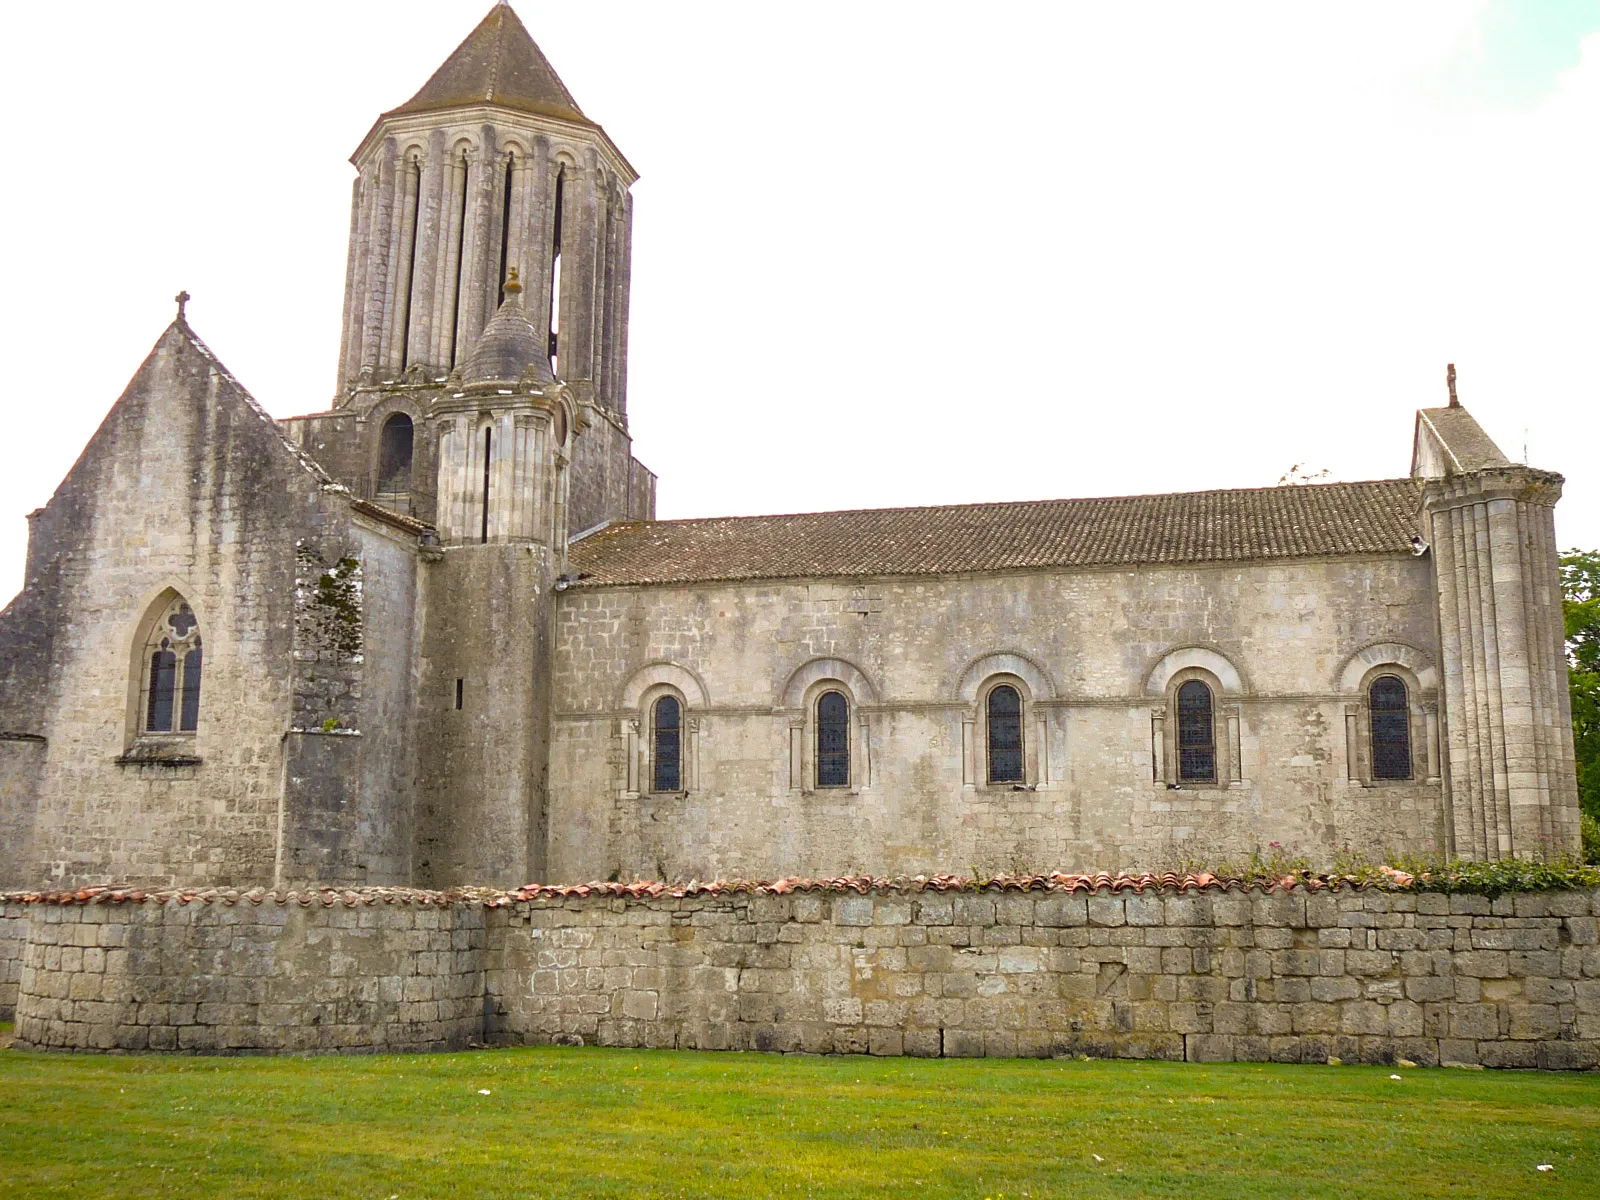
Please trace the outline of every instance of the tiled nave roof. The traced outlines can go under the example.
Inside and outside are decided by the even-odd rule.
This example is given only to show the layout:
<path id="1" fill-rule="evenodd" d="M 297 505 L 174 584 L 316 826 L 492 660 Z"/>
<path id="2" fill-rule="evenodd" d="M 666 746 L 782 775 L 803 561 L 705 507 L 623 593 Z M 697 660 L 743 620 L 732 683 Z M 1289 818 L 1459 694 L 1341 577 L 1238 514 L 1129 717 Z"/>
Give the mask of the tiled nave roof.
<path id="1" fill-rule="evenodd" d="M 1417 484 L 1407 479 L 1110 498 L 1075 499 L 612 524 L 570 546 L 570 569 L 581 587 L 816 577 L 953 574 L 1040 568 L 1189 564 L 1408 552 L 1416 530 Z"/>

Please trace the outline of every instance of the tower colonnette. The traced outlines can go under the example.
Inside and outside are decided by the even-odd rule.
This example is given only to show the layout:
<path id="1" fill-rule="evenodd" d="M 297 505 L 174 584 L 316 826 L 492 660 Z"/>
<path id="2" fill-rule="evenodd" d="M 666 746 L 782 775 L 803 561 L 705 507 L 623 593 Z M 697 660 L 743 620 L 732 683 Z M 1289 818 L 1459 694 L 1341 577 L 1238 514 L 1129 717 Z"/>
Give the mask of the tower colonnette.
<path id="1" fill-rule="evenodd" d="M 1562 593 L 1553 515 L 1564 483 L 1561 475 L 1511 463 L 1456 399 L 1449 406 L 1418 411 L 1412 475 L 1421 482 L 1419 523 L 1432 554 L 1447 745 L 1445 782 L 1454 852 L 1468 858 L 1540 857 L 1580 845 L 1579 811 L 1564 644 Z"/>

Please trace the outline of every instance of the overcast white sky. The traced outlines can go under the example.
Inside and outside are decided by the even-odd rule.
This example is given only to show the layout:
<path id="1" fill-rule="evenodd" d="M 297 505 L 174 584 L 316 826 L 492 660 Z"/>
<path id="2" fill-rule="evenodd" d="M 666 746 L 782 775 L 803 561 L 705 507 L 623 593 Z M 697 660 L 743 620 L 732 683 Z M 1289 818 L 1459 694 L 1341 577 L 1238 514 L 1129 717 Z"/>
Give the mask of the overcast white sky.
<path id="1" fill-rule="evenodd" d="M 1510 456 L 1569 476 L 1556 524 L 1562 545 L 1600 546 L 1596 338 L 1600 306 L 1600 0 L 1283 3 L 670 3 L 663 0 L 520 0 L 518 11 L 587 114 L 604 125 L 637 168 L 630 406 L 637 455 L 660 475 L 661 517 L 1148 492 L 1272 484 L 1296 462 L 1350 480 L 1406 473 L 1414 409 L 1444 403 L 1444 364 L 1458 363 L 1462 399 Z M 272 414 L 325 409 L 334 384 L 354 147 L 380 111 L 408 99 L 483 14 L 489 0 L 278 0 L 274 3 L 121 2 L 0 6 L 0 100 L 13 115 L 0 202 L 7 284 L 0 292 L 10 384 L 0 475 L 0 597 L 21 584 L 26 512 L 44 503 L 171 317 L 173 293 L 188 288 L 193 326 Z"/>

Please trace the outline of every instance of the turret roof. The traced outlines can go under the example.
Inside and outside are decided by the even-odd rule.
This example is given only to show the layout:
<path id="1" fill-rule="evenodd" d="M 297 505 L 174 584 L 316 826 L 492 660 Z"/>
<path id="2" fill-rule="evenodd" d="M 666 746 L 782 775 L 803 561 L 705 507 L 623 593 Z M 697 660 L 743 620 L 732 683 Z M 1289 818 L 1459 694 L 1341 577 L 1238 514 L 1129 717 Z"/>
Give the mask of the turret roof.
<path id="1" fill-rule="evenodd" d="M 504 300 L 475 343 L 461 373 L 462 383 L 469 384 L 518 381 L 528 372 L 531 381 L 542 385 L 553 381 L 545 347 L 530 322 L 523 305 L 517 270 L 513 267 L 504 286 Z"/>
<path id="2" fill-rule="evenodd" d="M 413 98 L 386 115 L 424 112 L 489 103 L 521 111 L 591 124 L 508 3 L 497 3 Z"/>

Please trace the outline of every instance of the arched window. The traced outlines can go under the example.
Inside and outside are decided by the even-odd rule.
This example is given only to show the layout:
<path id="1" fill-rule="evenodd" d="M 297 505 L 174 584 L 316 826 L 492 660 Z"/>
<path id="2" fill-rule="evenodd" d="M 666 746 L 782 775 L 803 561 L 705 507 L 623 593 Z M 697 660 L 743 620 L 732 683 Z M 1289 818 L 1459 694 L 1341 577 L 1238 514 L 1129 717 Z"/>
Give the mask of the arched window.
<path id="1" fill-rule="evenodd" d="M 1177 693 L 1179 782 L 1216 782 L 1216 755 L 1214 735 L 1213 700 L 1211 689 L 1202 681 L 1191 679 L 1180 686 Z"/>
<path id="2" fill-rule="evenodd" d="M 202 677 L 202 645 L 197 622 L 189 605 L 179 596 L 171 595 L 148 636 L 143 656 L 144 679 L 141 732 L 154 734 L 191 733 L 197 731 Z"/>
<path id="3" fill-rule="evenodd" d="M 849 705 L 844 695 L 837 691 L 828 691 L 818 698 L 816 706 L 816 771 L 818 787 L 848 787 L 850 783 Z"/>
<path id="4" fill-rule="evenodd" d="M 380 434 L 378 484 L 377 491 L 381 493 L 410 492 L 414 431 L 412 419 L 404 413 L 394 413 L 385 423 Z"/>
<path id="5" fill-rule="evenodd" d="M 1382 675 L 1371 683 L 1368 696 L 1369 706 L 1373 778 L 1378 779 L 1408 779 L 1412 777 L 1412 770 L 1408 696 L 1406 684 L 1394 675 Z"/>
<path id="6" fill-rule="evenodd" d="M 652 790 L 656 792 L 676 792 L 682 790 L 682 719 L 680 701 L 672 695 L 666 695 L 657 700 L 653 708 L 652 726 L 653 752 Z"/>
<path id="7" fill-rule="evenodd" d="M 1011 685 L 999 685 L 989 692 L 987 703 L 987 739 L 988 779 L 990 783 L 1021 782 L 1024 777 L 1022 731 L 1022 707 L 1020 693 Z"/>

